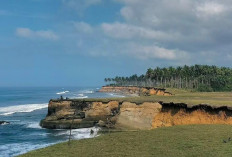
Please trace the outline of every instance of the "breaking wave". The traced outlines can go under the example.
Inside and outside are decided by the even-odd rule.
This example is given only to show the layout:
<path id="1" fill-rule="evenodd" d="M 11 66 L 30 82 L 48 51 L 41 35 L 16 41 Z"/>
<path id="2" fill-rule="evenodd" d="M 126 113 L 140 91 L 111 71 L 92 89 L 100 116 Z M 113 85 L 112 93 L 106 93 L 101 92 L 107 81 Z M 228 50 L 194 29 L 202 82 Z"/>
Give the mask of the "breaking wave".
<path id="1" fill-rule="evenodd" d="M 55 136 L 67 136 L 67 138 L 66 140 L 62 140 L 52 143 L 52 142 L 50 143 L 36 144 L 28 142 L 11 144 L 0 145 L 0 150 L 1 154 L 0 156 L 8 157 L 15 156 L 26 153 L 32 150 L 43 148 L 48 146 L 53 145 L 57 143 L 63 142 L 68 140 L 69 132 L 69 130 L 57 130 L 60 132 L 56 134 L 52 134 Z M 98 136 L 98 134 L 99 128 L 95 127 L 91 127 L 93 128 L 75 129 L 73 129 L 72 132 L 72 139 L 81 139 L 92 138 Z M 50 133 L 44 133 L 45 136 L 49 134 Z M 93 130 L 93 132 L 91 135 L 91 130 Z M 51 133 L 50 136 L 52 135 Z"/>
<path id="2" fill-rule="evenodd" d="M 0 115 L 8 115 L 21 112 L 30 112 L 40 109 L 46 108 L 48 107 L 48 103 L 45 103 L 41 104 L 30 104 L 22 105 L 14 106 L 4 107 L 0 107 Z"/>
<path id="3" fill-rule="evenodd" d="M 107 93 L 107 95 L 109 95 L 113 97 L 125 97 L 125 96 L 113 93 Z"/>
<path id="4" fill-rule="evenodd" d="M 4 122 L 1 124 L 0 125 L 8 125 L 10 123 L 6 122 Z"/>
<path id="5" fill-rule="evenodd" d="M 82 91 L 81 92 L 81 93 L 88 94 L 93 94 L 94 92 L 94 90 L 84 90 Z"/>
<path id="6" fill-rule="evenodd" d="M 78 99 L 81 99 L 88 98 L 88 96 L 85 96 L 82 92 L 80 95 L 79 93 L 77 97 L 74 98 Z"/>
<path id="7" fill-rule="evenodd" d="M 28 128 L 38 129 L 42 129 L 40 125 L 39 126 L 39 122 L 32 122 L 28 124 L 27 127 Z"/>
<path id="8" fill-rule="evenodd" d="M 97 127 L 91 127 L 93 128 L 89 128 L 73 129 L 72 132 L 72 139 L 83 139 L 96 137 L 98 135 L 98 131 L 101 129 Z M 58 133 L 53 136 L 69 136 L 70 132 L 70 130 L 65 130 L 57 129 L 55 130 L 59 130 L 59 133 Z M 91 135 L 91 131 L 92 129 L 93 133 Z"/>
<path id="9" fill-rule="evenodd" d="M 58 95 L 60 95 L 65 94 L 70 92 L 68 91 L 64 91 L 56 93 Z"/>

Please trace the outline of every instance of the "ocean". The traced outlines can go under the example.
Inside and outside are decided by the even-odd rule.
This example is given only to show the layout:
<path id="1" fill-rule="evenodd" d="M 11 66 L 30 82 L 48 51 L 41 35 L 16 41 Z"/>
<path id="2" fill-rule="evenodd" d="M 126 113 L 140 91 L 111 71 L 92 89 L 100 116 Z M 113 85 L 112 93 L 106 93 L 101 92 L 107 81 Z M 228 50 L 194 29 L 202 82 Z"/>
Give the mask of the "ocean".
<path id="1" fill-rule="evenodd" d="M 5 88 L 0 88 L 0 121 L 7 121 L 11 124 L 0 125 L 0 157 L 10 157 L 22 154 L 27 152 L 33 150 L 45 147 L 54 144 L 61 142 L 67 141 L 69 136 L 69 130 L 51 130 L 42 128 L 38 125 L 41 119 L 45 118 L 47 112 L 47 108 L 49 100 L 53 98 L 59 98 L 61 95 L 65 98 L 91 98 L 114 97 L 122 97 L 124 96 L 111 93 L 104 93 L 96 92 L 100 89 L 96 87 L 91 88 L 69 87 L 31 87 L 23 88 L 19 87 L 15 88 L 11 87 L 7 88 L 3 87 Z M 72 132 L 72 139 L 94 138 L 97 134 L 98 128 L 94 128 L 74 129 Z M 94 129 L 94 134 L 90 134 L 90 129 Z"/>

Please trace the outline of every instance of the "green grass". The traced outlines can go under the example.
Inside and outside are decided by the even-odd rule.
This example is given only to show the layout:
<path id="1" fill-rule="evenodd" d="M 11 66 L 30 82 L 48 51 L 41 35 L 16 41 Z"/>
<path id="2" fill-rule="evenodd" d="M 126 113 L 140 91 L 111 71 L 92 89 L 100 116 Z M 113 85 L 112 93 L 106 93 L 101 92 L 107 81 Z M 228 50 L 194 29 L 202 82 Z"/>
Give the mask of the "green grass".
<path id="1" fill-rule="evenodd" d="M 232 126 L 226 125 L 191 125 L 187 126 L 177 126 L 146 131 L 122 132 L 113 133 L 109 134 L 104 134 L 98 137 L 92 139 L 88 139 L 76 141 L 72 141 L 69 147 L 67 143 L 63 143 L 42 149 L 30 152 L 21 157 L 74 157 L 78 156 L 83 157 L 106 157 L 104 156 L 116 157 L 125 156 L 138 157 L 147 156 L 145 157 L 154 156 L 169 157 L 196 156 L 232 156 L 232 140 L 224 144 L 223 140 L 228 140 L 229 137 L 232 137 Z"/>
<path id="2" fill-rule="evenodd" d="M 171 89 L 167 89 L 167 91 L 172 93 L 175 95 L 171 96 L 158 96 L 138 97 L 134 97 L 118 98 L 90 99 L 83 99 L 86 101 L 98 101 L 107 102 L 112 100 L 123 101 L 128 101 L 138 103 L 142 103 L 146 101 L 156 102 L 161 101 L 168 103 L 170 102 L 179 103 L 185 103 L 189 105 L 210 104 L 208 105 L 219 106 L 232 106 L 232 92 L 192 92 L 188 90 Z"/>

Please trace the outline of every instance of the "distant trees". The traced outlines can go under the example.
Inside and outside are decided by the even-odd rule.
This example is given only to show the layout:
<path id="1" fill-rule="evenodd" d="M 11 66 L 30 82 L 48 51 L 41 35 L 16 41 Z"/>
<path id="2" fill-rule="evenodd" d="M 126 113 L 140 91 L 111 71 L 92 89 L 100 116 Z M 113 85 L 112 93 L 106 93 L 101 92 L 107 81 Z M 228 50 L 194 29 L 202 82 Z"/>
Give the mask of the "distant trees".
<path id="1" fill-rule="evenodd" d="M 140 86 L 163 87 L 176 88 L 195 89 L 201 91 L 228 91 L 232 90 L 232 70 L 231 68 L 211 66 L 205 65 L 198 65 L 190 66 L 184 65 L 186 66 L 170 67 L 163 67 L 165 68 L 156 67 L 155 69 L 149 68 L 145 75 L 136 76 L 136 74 L 129 77 L 121 77 L 117 76 L 114 78 L 105 78 L 105 82 L 109 83 L 109 85 L 126 86 Z"/>

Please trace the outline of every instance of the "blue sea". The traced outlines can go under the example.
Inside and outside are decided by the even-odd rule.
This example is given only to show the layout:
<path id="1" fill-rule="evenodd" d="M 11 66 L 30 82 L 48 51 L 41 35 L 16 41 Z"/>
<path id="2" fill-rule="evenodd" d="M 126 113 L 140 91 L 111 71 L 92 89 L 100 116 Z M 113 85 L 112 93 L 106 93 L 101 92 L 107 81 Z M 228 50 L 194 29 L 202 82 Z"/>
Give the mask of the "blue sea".
<path id="1" fill-rule="evenodd" d="M 27 152 L 33 150 L 45 147 L 56 143 L 63 142 L 68 140 L 69 130 L 51 130 L 42 128 L 38 125 L 41 119 L 45 118 L 47 111 L 48 103 L 50 99 L 55 98 L 59 98 L 61 95 L 65 98 L 77 98 L 81 99 L 86 98 L 118 97 L 124 97 L 121 95 L 116 95 L 112 93 L 104 93 L 96 92 L 100 89 L 96 87 L 91 88 L 57 87 L 30 87 L 24 88 L 19 87 L 15 88 L 0 88 L 0 121 L 7 121 L 11 124 L 0 125 L 0 157 L 7 157 L 16 156 Z M 98 128 L 86 128 L 84 129 L 76 129 L 72 131 L 72 139 L 77 139 L 90 138 L 95 137 L 97 132 Z M 89 131 L 93 129 L 95 133 L 91 135 Z"/>

